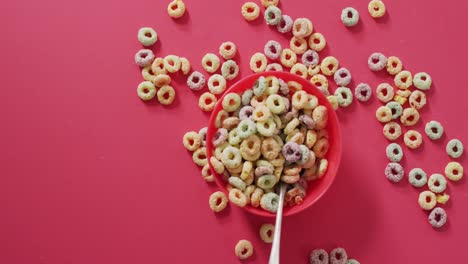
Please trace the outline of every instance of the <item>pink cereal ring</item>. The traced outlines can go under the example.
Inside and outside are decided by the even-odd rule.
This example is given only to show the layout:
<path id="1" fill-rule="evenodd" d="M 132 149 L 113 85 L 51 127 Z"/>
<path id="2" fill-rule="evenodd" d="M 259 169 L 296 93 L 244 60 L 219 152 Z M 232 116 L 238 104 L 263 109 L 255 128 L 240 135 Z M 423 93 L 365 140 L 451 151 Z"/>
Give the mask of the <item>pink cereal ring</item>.
<path id="1" fill-rule="evenodd" d="M 404 170 L 402 166 L 398 163 L 390 163 L 386 166 L 385 173 L 385 174 L 388 180 L 395 183 L 401 181 L 403 178 L 404 174 Z"/>
<path id="2" fill-rule="evenodd" d="M 135 55 L 135 62 L 138 66 L 143 68 L 151 65 L 155 58 L 154 53 L 151 51 L 153 50 L 145 49 L 140 49 Z"/>
<path id="3" fill-rule="evenodd" d="M 228 136 L 228 132 L 227 129 L 223 128 L 219 128 L 215 134 L 214 133 L 213 140 L 213 145 L 216 147 L 227 141 Z"/>

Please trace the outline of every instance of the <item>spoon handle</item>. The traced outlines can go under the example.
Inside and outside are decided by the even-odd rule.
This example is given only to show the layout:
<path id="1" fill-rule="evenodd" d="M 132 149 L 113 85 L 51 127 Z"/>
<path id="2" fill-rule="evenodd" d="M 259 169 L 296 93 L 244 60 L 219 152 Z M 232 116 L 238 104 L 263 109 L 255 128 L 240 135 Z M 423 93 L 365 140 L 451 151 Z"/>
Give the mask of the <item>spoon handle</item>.
<path id="1" fill-rule="evenodd" d="M 283 210 L 284 198 L 286 190 L 286 184 L 282 184 L 280 190 L 280 195 L 277 212 L 275 226 L 274 237 L 269 260 L 269 264 L 279 264 L 280 254 L 280 242 L 281 232 L 282 214 Z"/>

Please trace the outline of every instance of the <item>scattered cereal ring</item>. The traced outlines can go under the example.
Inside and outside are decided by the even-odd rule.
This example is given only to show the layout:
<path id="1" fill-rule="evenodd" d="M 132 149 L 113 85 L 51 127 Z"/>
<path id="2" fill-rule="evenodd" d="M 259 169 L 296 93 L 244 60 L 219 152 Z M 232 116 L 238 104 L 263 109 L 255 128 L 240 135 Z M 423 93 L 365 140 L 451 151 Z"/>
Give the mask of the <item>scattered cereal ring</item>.
<path id="1" fill-rule="evenodd" d="M 391 109 L 392 114 L 392 118 L 393 120 L 397 119 L 402 115 L 403 111 L 402 105 L 397 102 L 391 101 L 386 104 L 387 107 Z"/>
<path id="2" fill-rule="evenodd" d="M 440 228 L 445 225 L 445 224 L 447 220 L 447 215 L 446 211 L 442 208 L 441 207 L 437 207 L 433 209 L 429 215 L 428 218 L 429 223 L 435 228 Z"/>
<path id="3" fill-rule="evenodd" d="M 435 207 L 437 202 L 436 200 L 436 196 L 433 192 L 429 191 L 424 191 L 420 193 L 419 197 L 418 202 L 421 208 L 425 210 L 431 210 Z"/>
<path id="4" fill-rule="evenodd" d="M 269 6 L 266 10 L 265 9 L 264 18 L 267 24 L 270 25 L 276 25 L 280 22 L 282 17 L 281 10 L 275 6 Z"/>
<path id="5" fill-rule="evenodd" d="M 409 98 L 409 102 L 410 106 L 418 110 L 422 108 L 426 105 L 427 101 L 426 100 L 426 96 L 422 91 L 416 90 L 412 92 Z"/>
<path id="6" fill-rule="evenodd" d="M 419 113 L 416 109 L 412 108 L 408 108 L 404 109 L 400 118 L 401 123 L 405 126 L 412 126 L 416 124 L 419 120 L 420 116 Z"/>
<path id="7" fill-rule="evenodd" d="M 458 181 L 462 179 L 463 177 L 464 170 L 461 164 L 457 162 L 450 162 L 446 165 L 445 170 L 445 174 L 449 180 L 454 181 Z"/>
<path id="8" fill-rule="evenodd" d="M 316 65 L 314 66 L 309 66 L 308 68 L 308 72 L 311 77 L 312 75 L 312 77 L 320 72 L 320 65 Z"/>
<path id="9" fill-rule="evenodd" d="M 290 49 L 283 49 L 281 53 L 280 60 L 282 65 L 286 67 L 292 67 L 297 61 L 297 55 Z"/>
<path id="10" fill-rule="evenodd" d="M 329 84 L 327 79 L 324 75 L 320 74 L 317 74 L 313 76 L 312 77 L 310 81 L 310 82 L 318 88 L 322 88 L 326 90 L 328 90 Z"/>
<path id="11" fill-rule="evenodd" d="M 158 36 L 155 30 L 151 28 L 147 27 L 142 27 L 144 28 L 140 28 L 138 32 L 138 39 L 141 44 L 146 47 L 150 46 L 157 42 L 158 38 Z"/>
<path id="12" fill-rule="evenodd" d="M 235 253 L 238 258 L 239 256 L 239 259 L 246 259 L 250 257 L 253 253 L 253 246 L 251 242 L 247 240 L 239 240 L 235 247 Z"/>
<path id="13" fill-rule="evenodd" d="M 235 93 L 229 93 L 224 96 L 222 103 L 223 109 L 228 112 L 233 112 L 237 110 L 240 106 L 241 102 L 241 99 L 239 95 Z"/>
<path id="14" fill-rule="evenodd" d="M 448 142 L 446 147 L 446 151 L 449 156 L 453 158 L 459 158 L 462 154 L 464 150 L 464 149 L 463 145 L 461 141 L 457 139 L 453 139 Z"/>
<path id="15" fill-rule="evenodd" d="M 169 15 L 174 18 L 179 18 L 183 16 L 185 12 L 186 8 L 184 2 L 181 0 L 175 0 L 171 2 L 170 2 L 167 9 Z"/>
<path id="16" fill-rule="evenodd" d="M 392 120 L 392 113 L 390 109 L 386 106 L 382 106 L 378 108 L 376 112 L 376 117 L 379 122 L 386 123 Z"/>
<path id="17" fill-rule="evenodd" d="M 260 205 L 264 210 L 274 213 L 276 213 L 276 212 L 278 208 L 279 198 L 278 194 L 271 192 L 272 193 L 267 193 L 262 196 L 261 198 Z"/>
<path id="18" fill-rule="evenodd" d="M 359 21 L 359 14 L 357 10 L 351 7 L 346 7 L 346 8 L 342 10 L 341 16 L 341 20 L 345 26 L 350 27 L 352 27 L 356 25 Z"/>
<path id="19" fill-rule="evenodd" d="M 370 86 L 368 84 L 364 83 L 359 83 L 355 89 L 355 95 L 358 100 L 362 102 L 366 102 L 369 101 L 372 95 L 372 90 Z"/>
<path id="20" fill-rule="evenodd" d="M 348 258 L 347 253 L 345 249 L 341 247 L 333 249 L 330 253 L 330 263 L 333 264 L 346 264 Z"/>
<path id="21" fill-rule="evenodd" d="M 151 66 L 147 66 L 142 69 L 142 76 L 145 81 L 153 81 L 156 76 L 156 74 L 155 76 L 151 69 Z"/>
<path id="22" fill-rule="evenodd" d="M 413 85 L 417 88 L 421 90 L 429 90 L 432 84 L 432 80 L 430 75 L 424 72 L 416 73 L 413 79 Z"/>
<path id="23" fill-rule="evenodd" d="M 443 194 L 438 194 L 436 195 L 437 203 L 444 204 L 445 204 L 449 201 L 450 197 L 451 196 L 445 193 Z"/>
<path id="24" fill-rule="evenodd" d="M 311 35 L 313 30 L 313 25 L 311 21 L 309 19 L 305 18 L 298 18 L 293 22 L 292 32 L 294 36 L 299 38 L 303 38 L 307 37 Z"/>
<path id="25" fill-rule="evenodd" d="M 272 60 L 276 60 L 280 57 L 282 49 L 281 45 L 279 42 L 272 40 L 270 40 L 265 44 L 264 49 L 264 53 L 266 56 L 268 58 Z"/>
<path id="26" fill-rule="evenodd" d="M 209 199 L 209 205 L 211 209 L 215 212 L 219 212 L 225 209 L 227 205 L 228 201 L 227 197 L 226 196 L 223 192 L 219 191 L 212 193 Z"/>
<path id="27" fill-rule="evenodd" d="M 402 180 L 404 175 L 404 171 L 403 167 L 399 164 L 394 162 L 392 162 L 387 165 L 385 170 L 385 174 L 388 180 L 389 180 L 392 182 L 398 182 Z"/>
<path id="28" fill-rule="evenodd" d="M 447 186 L 447 181 L 444 177 L 443 175 L 439 174 L 436 173 L 431 175 L 428 180 L 428 189 L 435 193 L 440 193 L 444 192 Z"/>
<path id="29" fill-rule="evenodd" d="M 308 42 L 309 44 L 310 49 L 315 50 L 313 51 L 319 52 L 323 50 L 325 48 L 326 44 L 326 40 L 323 34 L 316 32 L 311 35 Z"/>
<path id="30" fill-rule="evenodd" d="M 266 72 L 271 71 L 279 71 L 279 72 L 283 71 L 283 68 L 281 64 L 275 63 L 270 63 L 272 64 L 268 64 L 265 69 Z"/>
<path id="31" fill-rule="evenodd" d="M 237 52 L 237 47 L 233 42 L 227 41 L 229 42 L 225 42 L 220 45 L 219 52 L 220 56 L 226 60 L 230 60 L 230 59 L 234 58 Z"/>
<path id="32" fill-rule="evenodd" d="M 387 61 L 387 63 L 386 68 L 388 73 L 392 75 L 395 75 L 402 71 L 403 65 L 401 61 L 398 57 L 392 56 L 390 56 Z"/>
<path id="33" fill-rule="evenodd" d="M 438 122 L 433 120 L 429 122 L 428 122 L 425 127 L 425 132 L 428 137 L 432 140 L 436 140 L 441 138 L 444 132 L 444 130 L 443 126 Z"/>
<path id="34" fill-rule="evenodd" d="M 194 151 L 198 149 L 201 145 L 202 139 L 200 135 L 197 132 L 191 131 L 184 134 L 183 139 L 183 144 L 186 149 L 190 151 Z"/>
<path id="35" fill-rule="evenodd" d="M 220 65 L 220 61 L 219 57 L 212 53 L 206 53 L 202 59 L 202 66 L 206 72 L 210 73 L 214 73 L 215 72 L 219 69 Z"/>
<path id="36" fill-rule="evenodd" d="M 353 94 L 349 88 L 345 87 L 340 87 L 335 90 L 335 95 L 337 98 L 338 103 L 340 107 L 346 107 L 350 105 L 352 103 L 353 99 Z"/>
<path id="37" fill-rule="evenodd" d="M 201 147 L 194 151 L 192 155 L 192 158 L 195 164 L 201 167 L 205 166 L 207 163 L 206 151 L 206 147 Z"/>
<path id="38" fill-rule="evenodd" d="M 202 111 L 208 112 L 213 110 L 216 104 L 217 100 L 216 96 L 208 92 L 206 92 L 202 94 L 199 99 L 199 106 Z"/>
<path id="39" fill-rule="evenodd" d="M 282 15 L 282 17 L 279 23 L 276 25 L 278 32 L 283 33 L 283 34 L 286 33 L 290 32 L 293 26 L 293 21 L 291 17 L 287 15 Z"/>
<path id="40" fill-rule="evenodd" d="M 295 53 L 298 55 L 300 55 L 304 53 L 307 50 L 308 46 L 307 42 L 304 38 L 296 37 L 293 36 L 290 41 L 290 49 Z"/>
<path id="41" fill-rule="evenodd" d="M 334 74 L 334 79 L 335 83 L 339 86 L 347 86 L 351 81 L 352 77 L 350 71 L 346 68 L 339 68 Z M 318 56 L 317 59 L 318 61 Z"/>
<path id="42" fill-rule="evenodd" d="M 404 142 L 407 147 L 411 149 L 415 149 L 419 147 L 422 143 L 422 138 L 420 133 L 414 130 L 409 130 L 405 133 L 404 138 Z"/>
<path id="43" fill-rule="evenodd" d="M 386 154 L 390 161 L 393 162 L 400 162 L 403 157 L 403 151 L 400 145 L 396 143 L 391 143 L 387 146 L 386 150 Z"/>
<path id="44" fill-rule="evenodd" d="M 167 72 L 167 71 L 164 66 L 164 59 L 162 58 L 155 58 L 151 66 L 151 70 L 153 73 L 153 75 L 166 74 Z"/>
<path id="45" fill-rule="evenodd" d="M 143 68 L 151 65 L 153 61 L 155 58 L 154 54 L 151 50 L 147 49 L 140 49 L 135 55 L 135 62 L 138 66 Z"/>
<path id="46" fill-rule="evenodd" d="M 170 73 L 175 73 L 180 70 L 181 64 L 180 58 L 178 56 L 174 55 L 169 55 L 164 58 L 164 68 Z"/>
<path id="47" fill-rule="evenodd" d="M 409 183 L 415 187 L 421 187 L 425 185 L 426 185 L 428 178 L 427 180 L 427 175 L 422 169 L 418 168 L 413 168 L 409 173 Z"/>
<path id="48" fill-rule="evenodd" d="M 153 84 L 157 87 L 161 87 L 165 85 L 169 85 L 171 83 L 171 79 L 169 75 L 165 74 L 160 74 L 156 76 L 155 76 L 153 80 Z"/>
<path id="49" fill-rule="evenodd" d="M 232 60 L 227 60 L 222 64 L 221 69 L 222 76 L 227 80 L 232 80 L 236 78 L 238 76 L 239 72 L 239 68 L 236 62 Z"/>
<path id="50" fill-rule="evenodd" d="M 405 70 L 400 72 L 394 77 L 394 82 L 397 87 L 401 89 L 407 89 L 411 86 L 413 81 L 411 72 Z"/>
<path id="51" fill-rule="evenodd" d="M 180 69 L 184 75 L 186 75 L 190 72 L 191 68 L 191 66 L 190 62 L 187 58 L 183 57 L 180 57 L 181 64 L 181 68 Z"/>
<path id="52" fill-rule="evenodd" d="M 387 64 L 388 61 L 386 56 L 381 53 L 375 53 L 371 54 L 368 60 L 368 66 L 370 70 L 375 71 L 379 71 L 385 68 Z"/>
<path id="53" fill-rule="evenodd" d="M 303 78 L 307 78 L 308 74 L 307 68 L 304 64 L 298 63 L 297 63 L 291 67 L 290 71 L 291 73 L 299 76 Z"/>
<path id="54" fill-rule="evenodd" d="M 208 80 L 208 88 L 211 93 L 216 95 L 217 94 L 222 94 L 226 88 L 226 81 L 223 76 L 222 76 L 218 74 L 213 74 Z"/>
<path id="55" fill-rule="evenodd" d="M 200 135 L 202 142 L 202 146 L 206 146 L 206 141 L 207 127 L 204 127 L 200 129 L 198 133 Z"/>
<path id="56" fill-rule="evenodd" d="M 137 88 L 137 94 L 140 98 L 142 100 L 146 101 L 150 100 L 154 98 L 156 94 L 156 88 L 153 83 L 148 81 L 144 81 L 139 84 Z"/>
<path id="57" fill-rule="evenodd" d="M 327 99 L 332 106 L 333 109 L 336 110 L 338 109 L 339 105 L 338 101 L 337 96 L 333 95 L 329 95 L 328 97 L 327 95 Z"/>
<path id="58" fill-rule="evenodd" d="M 202 89 L 205 85 L 205 78 L 203 74 L 197 71 L 194 71 L 188 78 L 187 80 L 187 84 L 191 90 L 198 91 Z"/>
<path id="59" fill-rule="evenodd" d="M 267 59 L 265 55 L 261 53 L 255 53 L 251 58 L 250 63 L 250 67 L 252 71 L 256 73 L 264 71 L 267 65 Z"/>
<path id="60" fill-rule="evenodd" d="M 270 6 L 277 6 L 279 2 L 279 0 L 261 0 L 262 5 L 266 8 L 268 8 Z"/>
<path id="61" fill-rule="evenodd" d="M 319 61 L 319 56 L 317 52 L 313 50 L 310 49 L 310 50 L 305 51 L 302 55 L 301 59 L 303 64 L 308 67 L 318 65 Z M 307 73 L 309 74 L 309 72 L 307 69 Z M 335 75 L 336 77 L 336 72 Z M 344 67 L 343 69 L 345 69 Z"/>
<path id="62" fill-rule="evenodd" d="M 328 264 L 329 262 L 329 257 L 327 251 L 326 251 L 323 249 L 315 249 L 310 253 L 309 262 L 311 264 Z"/>
<path id="63" fill-rule="evenodd" d="M 272 224 L 263 224 L 260 229 L 259 231 L 261 239 L 266 243 L 272 243 L 273 241 L 275 226 Z"/>
<path id="64" fill-rule="evenodd" d="M 328 56 L 322 60 L 322 62 L 320 66 L 321 70 L 324 75 L 331 76 L 336 72 L 339 66 L 339 63 L 337 59 L 336 58 L 332 56 Z"/>
<path id="65" fill-rule="evenodd" d="M 392 121 L 385 124 L 385 125 L 383 129 L 383 133 L 385 137 L 389 140 L 395 140 L 399 138 L 401 136 L 402 132 L 400 125 L 397 123 Z"/>
<path id="66" fill-rule="evenodd" d="M 385 4 L 380 0 L 373 0 L 369 2 L 368 6 L 368 10 L 370 14 L 373 18 L 379 18 L 385 15 L 386 9 Z"/>
<path id="67" fill-rule="evenodd" d="M 256 3 L 252 2 L 247 2 L 241 6 L 241 13 L 244 18 L 248 21 L 252 21 L 257 19 L 259 17 L 260 13 L 260 8 Z"/>
<path id="68" fill-rule="evenodd" d="M 378 85 L 376 89 L 376 95 L 379 100 L 383 103 L 386 103 L 392 100 L 394 96 L 394 89 L 390 84 L 386 83 L 382 83 Z"/>

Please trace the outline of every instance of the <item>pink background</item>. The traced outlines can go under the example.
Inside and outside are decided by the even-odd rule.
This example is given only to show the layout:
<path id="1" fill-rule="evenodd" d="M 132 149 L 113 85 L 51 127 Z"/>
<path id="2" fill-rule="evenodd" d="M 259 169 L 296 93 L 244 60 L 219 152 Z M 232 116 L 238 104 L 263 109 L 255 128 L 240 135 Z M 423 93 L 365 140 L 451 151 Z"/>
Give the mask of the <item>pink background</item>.
<path id="1" fill-rule="evenodd" d="M 0 11 L 1 54 L 0 141 L 0 263 L 205 263 L 239 263 L 233 252 L 235 243 L 244 237 L 255 244 L 255 255 L 248 263 L 266 263 L 270 248 L 258 239 L 258 228 L 266 220 L 248 214 L 232 206 L 224 213 L 215 216 L 208 207 L 208 195 L 217 189 L 204 182 L 181 143 L 184 132 L 204 126 L 209 118 L 197 108 L 199 94 L 189 91 L 182 76 L 174 79 L 177 98 L 171 107 L 163 107 L 156 103 L 142 103 L 136 95 L 136 86 L 141 80 L 140 70 L 133 63 L 133 54 L 141 48 L 135 36 L 140 26 L 152 26 L 158 31 L 160 40 L 153 50 L 159 55 L 175 54 L 188 57 L 199 71 L 202 54 L 216 51 L 222 41 L 232 40 L 239 46 L 242 77 L 249 74 L 248 63 L 251 54 L 261 50 L 268 39 L 279 39 L 285 46 L 288 40 L 259 21 L 249 24 L 239 15 L 242 1 L 186 0 L 188 12 L 184 18 L 174 22 L 166 13 L 167 1 L 101 1 L 18 0 L 4 2 Z M 350 256 L 364 263 L 438 263 L 461 262 L 468 257 L 464 244 L 468 233 L 467 187 L 466 180 L 447 187 L 452 198 L 446 207 L 450 219 L 444 230 L 434 230 L 427 222 L 427 214 L 417 206 L 418 191 L 405 182 L 390 184 L 384 176 L 386 142 L 381 133 L 382 126 L 374 119 L 374 112 L 379 104 L 375 99 L 368 105 L 357 103 L 339 112 L 344 138 L 343 161 L 335 183 L 327 194 L 309 210 L 284 220 L 281 258 L 284 263 L 306 263 L 308 250 L 322 246 L 329 250 L 338 245 L 346 248 Z M 446 142 L 455 136 L 468 143 L 465 63 L 468 59 L 467 42 L 462 29 L 468 26 L 465 16 L 466 3 L 446 4 L 435 1 L 387 1 L 388 15 L 377 22 L 367 14 L 367 1 L 290 1 L 283 2 L 283 11 L 293 17 L 310 17 L 318 31 L 324 34 L 329 44 L 324 54 L 332 54 L 340 59 L 341 64 L 351 70 L 356 83 L 368 81 L 374 88 L 379 82 L 392 80 L 385 74 L 373 74 L 367 68 L 366 60 L 369 54 L 376 51 L 399 56 L 412 72 L 427 71 L 435 81 L 427 106 L 422 112 L 423 122 L 435 119 L 444 123 L 446 134 L 440 142 L 425 141 L 420 150 L 405 152 L 404 167 L 420 166 L 429 173 L 442 172 L 449 159 L 444 151 Z M 339 17 L 342 8 L 353 5 L 361 14 L 361 23 L 350 31 L 341 24 Z M 460 160 L 466 166 L 466 154 Z"/>

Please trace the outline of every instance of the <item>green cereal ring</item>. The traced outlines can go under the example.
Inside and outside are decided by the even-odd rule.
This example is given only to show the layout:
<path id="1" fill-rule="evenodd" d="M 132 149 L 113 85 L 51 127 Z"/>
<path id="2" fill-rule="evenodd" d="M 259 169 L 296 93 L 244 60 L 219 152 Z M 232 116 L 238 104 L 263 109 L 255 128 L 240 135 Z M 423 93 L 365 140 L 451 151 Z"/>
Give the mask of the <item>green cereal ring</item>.
<path id="1" fill-rule="evenodd" d="M 237 131 L 237 135 L 242 139 L 243 139 L 255 134 L 257 131 L 256 124 L 250 119 L 244 119 L 238 124 Z"/>
<path id="2" fill-rule="evenodd" d="M 265 160 L 257 160 L 255 165 L 257 166 L 255 167 L 267 167 L 273 169 L 274 169 L 274 166 L 269 162 Z"/>
<path id="3" fill-rule="evenodd" d="M 155 30 L 151 28 L 147 27 L 142 27 L 144 28 L 139 29 L 138 34 L 138 39 L 140 43 L 144 46 L 150 46 L 157 42 L 158 38 L 158 36 Z"/>
<path id="4" fill-rule="evenodd" d="M 276 25 L 280 22 L 282 18 L 282 14 L 280 9 L 275 6 L 269 6 L 265 11 L 264 16 L 265 20 L 268 25 Z"/>
<path id="5" fill-rule="evenodd" d="M 338 103 L 340 107 L 346 107 L 350 105 L 352 103 L 353 99 L 353 94 L 351 90 L 349 88 L 345 87 L 340 87 L 335 90 L 335 95 L 337 99 Z"/>
<path id="6" fill-rule="evenodd" d="M 416 73 L 413 79 L 413 85 L 417 88 L 421 90 L 429 90 L 432 84 L 432 80 L 429 74 L 428 74 L 424 72 Z"/>
<path id="7" fill-rule="evenodd" d="M 227 111 L 228 112 L 233 112 L 237 110 L 240 106 L 241 102 L 241 98 L 238 94 L 234 93 L 230 93 L 226 95 L 225 96 L 222 102 L 223 109 Z"/>
<path id="8" fill-rule="evenodd" d="M 263 209 L 268 211 L 274 213 L 276 212 L 278 208 L 279 198 L 278 194 L 274 193 L 275 192 L 271 192 L 263 195 L 260 202 L 260 205 Z"/>
<path id="9" fill-rule="evenodd" d="M 233 129 L 229 132 L 228 141 L 230 145 L 236 145 L 240 144 L 242 139 L 241 138 L 238 134 L 238 129 Z"/>
<path id="10" fill-rule="evenodd" d="M 227 60 L 222 64 L 221 69 L 222 76 L 228 81 L 234 79 L 238 76 L 239 72 L 239 68 L 236 62 L 232 60 Z"/>
<path id="11" fill-rule="evenodd" d="M 257 122 L 256 124 L 257 132 L 266 137 L 270 137 L 273 136 L 276 130 L 276 125 L 274 121 L 271 118 L 264 122 Z"/>
<path id="12" fill-rule="evenodd" d="M 258 96 L 262 96 L 264 93 L 267 87 L 266 86 L 266 81 L 265 77 L 262 76 L 256 81 L 254 85 L 253 90 L 254 95 Z"/>
<path id="13" fill-rule="evenodd" d="M 257 180 L 257 186 L 265 190 L 266 189 L 268 189 L 273 188 L 276 183 L 276 178 L 275 176 L 270 174 L 265 174 L 267 175 L 260 176 Z"/>
<path id="14" fill-rule="evenodd" d="M 440 139 L 444 132 L 444 129 L 442 125 L 438 122 L 433 120 L 433 121 L 428 122 L 425 127 L 425 132 L 428 137 L 432 140 L 435 140 Z"/>
<path id="15" fill-rule="evenodd" d="M 464 149 L 463 145 L 461 141 L 457 139 L 453 139 L 449 141 L 446 147 L 446 151 L 449 156 L 453 158 L 459 158 L 462 154 Z"/>
<path id="16" fill-rule="evenodd" d="M 306 163 L 310 157 L 310 150 L 306 147 L 308 146 L 303 145 L 299 145 L 301 153 L 301 158 L 296 162 L 298 165 L 302 165 Z"/>
<path id="17" fill-rule="evenodd" d="M 436 173 L 431 175 L 428 180 L 428 187 L 432 192 L 436 193 L 440 193 L 444 192 L 447 186 L 447 181 L 443 175 L 439 174 Z"/>
<path id="18" fill-rule="evenodd" d="M 348 27 L 350 27 L 354 26 L 358 23 L 359 19 L 359 14 L 357 10 L 351 7 L 344 8 L 341 14 L 341 19 L 344 25 Z"/>
<path id="19" fill-rule="evenodd" d="M 241 102 L 243 106 L 249 105 L 254 93 L 252 89 L 249 89 L 245 91 L 242 95 Z"/>
<path id="20" fill-rule="evenodd" d="M 397 119 L 402 115 L 403 111 L 402 105 L 397 102 L 393 101 L 386 103 L 386 105 L 389 109 L 390 107 L 390 109 L 392 113 L 392 118 L 393 120 Z"/>
<path id="21" fill-rule="evenodd" d="M 415 187 L 421 187 L 425 185 L 426 185 L 428 179 L 427 178 L 427 174 L 420 168 L 413 168 L 409 173 L 409 183 Z"/>
<path id="22" fill-rule="evenodd" d="M 403 151 L 400 145 L 396 143 L 391 143 L 387 146 L 386 150 L 386 154 L 390 161 L 393 162 L 400 162 L 403 156 Z"/>
<path id="23" fill-rule="evenodd" d="M 227 169 L 228 168 L 233 169 L 238 167 L 240 166 L 242 161 L 242 157 L 239 149 L 232 146 L 227 146 L 223 151 L 221 156 L 221 160 Z"/>
<path id="24" fill-rule="evenodd" d="M 229 183 L 230 184 L 236 188 L 242 190 L 243 192 L 246 188 L 246 185 L 244 181 L 238 177 L 232 177 L 234 176 L 230 177 L 228 181 Z"/>
<path id="25" fill-rule="evenodd" d="M 139 84 L 137 88 L 137 94 L 140 98 L 142 100 L 146 101 L 150 100 L 154 98 L 156 94 L 156 89 L 153 83 L 149 81 L 144 81 Z"/>
<path id="26" fill-rule="evenodd" d="M 270 95 L 269 95 L 266 101 L 266 106 L 270 109 L 271 113 L 275 114 L 279 114 L 285 111 L 285 106 L 283 98 L 277 94 L 272 94 Z"/>

